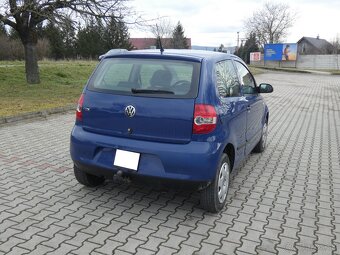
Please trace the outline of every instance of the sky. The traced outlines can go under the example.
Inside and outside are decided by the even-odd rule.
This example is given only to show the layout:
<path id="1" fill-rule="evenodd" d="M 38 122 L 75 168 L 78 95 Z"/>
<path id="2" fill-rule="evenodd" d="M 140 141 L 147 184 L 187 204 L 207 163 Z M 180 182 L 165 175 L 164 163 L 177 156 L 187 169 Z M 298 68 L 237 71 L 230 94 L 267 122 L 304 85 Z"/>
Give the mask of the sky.
<path id="1" fill-rule="evenodd" d="M 154 19 L 160 17 L 166 17 L 175 25 L 179 20 L 184 28 L 186 37 L 192 39 L 192 45 L 207 46 L 217 47 L 222 44 L 227 47 L 237 45 L 237 32 L 240 32 L 240 39 L 245 38 L 244 21 L 256 11 L 262 8 L 265 2 L 274 2 L 278 3 L 279 1 L 252 0 L 237 0 L 235 1 L 221 0 L 137 0 L 132 0 L 128 3 L 145 19 Z M 287 43 L 295 43 L 304 36 L 311 37 L 318 37 L 332 42 L 337 36 L 340 37 L 340 0 L 286 0 L 279 3 L 287 3 L 291 10 L 297 14 L 293 27 L 289 29 L 289 33 L 285 41 Z M 151 33 L 145 29 L 130 28 L 130 37 L 152 37 Z"/>

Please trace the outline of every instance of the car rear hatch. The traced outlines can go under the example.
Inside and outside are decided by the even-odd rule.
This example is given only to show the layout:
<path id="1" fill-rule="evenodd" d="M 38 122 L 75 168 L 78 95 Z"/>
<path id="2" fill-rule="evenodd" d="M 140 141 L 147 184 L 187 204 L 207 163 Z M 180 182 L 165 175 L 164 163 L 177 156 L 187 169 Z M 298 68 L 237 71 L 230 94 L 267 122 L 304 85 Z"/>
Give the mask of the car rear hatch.
<path id="1" fill-rule="evenodd" d="M 85 130 L 110 136 L 121 137 L 171 143 L 187 143 L 191 140 L 192 132 L 193 114 L 195 106 L 195 100 L 197 96 L 200 71 L 200 65 L 198 61 L 161 58 L 152 59 L 148 58 L 123 57 L 117 58 L 107 58 L 102 61 L 89 81 L 83 102 L 82 125 Z"/>

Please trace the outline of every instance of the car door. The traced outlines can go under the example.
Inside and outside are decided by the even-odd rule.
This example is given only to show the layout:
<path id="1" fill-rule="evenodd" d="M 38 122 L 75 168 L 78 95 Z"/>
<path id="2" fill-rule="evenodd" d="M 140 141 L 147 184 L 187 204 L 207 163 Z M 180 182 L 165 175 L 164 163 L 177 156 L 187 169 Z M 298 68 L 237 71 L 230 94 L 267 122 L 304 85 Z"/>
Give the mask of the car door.
<path id="1" fill-rule="evenodd" d="M 252 75 L 244 64 L 236 60 L 235 59 L 235 63 L 239 77 L 241 85 L 241 89 L 242 99 L 246 102 L 247 106 L 246 121 L 246 146 L 245 150 L 246 154 L 250 153 L 259 141 L 261 137 L 262 127 L 262 122 L 264 111 L 264 104 L 263 99 L 258 93 L 256 89 L 256 83 Z"/>
<path id="2" fill-rule="evenodd" d="M 236 71 L 234 66 L 231 60 L 225 60 L 220 62 L 216 63 L 215 70 L 215 82 L 220 102 L 220 105 L 218 109 L 225 133 L 229 134 L 229 138 L 228 140 L 232 142 L 235 147 L 235 165 L 244 158 L 246 139 L 246 112 L 247 106 L 245 101 L 240 100 L 241 96 L 240 89 L 241 91 L 240 85 Z"/>

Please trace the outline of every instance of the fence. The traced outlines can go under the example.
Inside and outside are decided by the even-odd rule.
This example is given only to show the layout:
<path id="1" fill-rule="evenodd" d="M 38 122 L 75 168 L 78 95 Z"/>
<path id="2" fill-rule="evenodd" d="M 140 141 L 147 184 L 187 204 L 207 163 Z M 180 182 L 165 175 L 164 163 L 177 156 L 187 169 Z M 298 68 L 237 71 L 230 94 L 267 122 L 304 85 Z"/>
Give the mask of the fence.
<path id="1" fill-rule="evenodd" d="M 296 61 L 264 61 L 263 59 L 263 55 L 262 53 L 261 58 L 263 60 L 256 62 L 251 62 L 250 64 L 255 66 L 278 67 L 288 68 L 309 69 L 323 69 L 336 70 L 340 70 L 340 55 L 298 55 Z"/>

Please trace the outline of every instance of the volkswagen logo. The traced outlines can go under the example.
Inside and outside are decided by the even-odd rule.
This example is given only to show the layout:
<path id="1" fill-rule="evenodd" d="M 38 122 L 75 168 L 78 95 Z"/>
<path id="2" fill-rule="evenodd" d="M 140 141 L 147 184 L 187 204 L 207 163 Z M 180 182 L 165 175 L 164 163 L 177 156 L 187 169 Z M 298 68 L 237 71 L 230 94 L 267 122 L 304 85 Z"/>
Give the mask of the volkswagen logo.
<path id="1" fill-rule="evenodd" d="M 135 116 L 136 110 L 134 106 L 130 105 L 128 105 L 125 109 L 125 113 L 129 118 L 130 116 L 130 118 Z"/>

